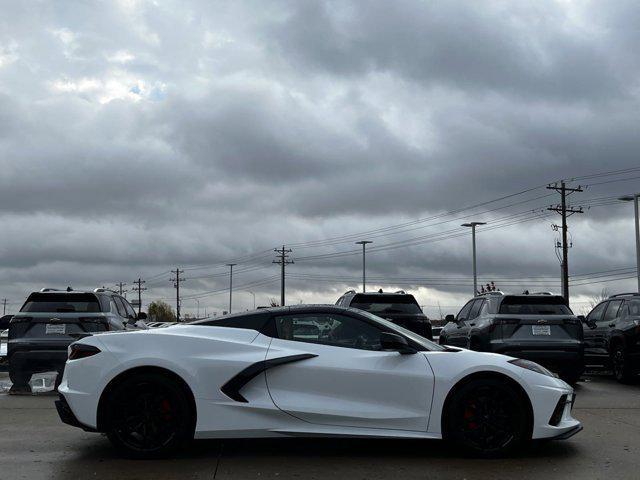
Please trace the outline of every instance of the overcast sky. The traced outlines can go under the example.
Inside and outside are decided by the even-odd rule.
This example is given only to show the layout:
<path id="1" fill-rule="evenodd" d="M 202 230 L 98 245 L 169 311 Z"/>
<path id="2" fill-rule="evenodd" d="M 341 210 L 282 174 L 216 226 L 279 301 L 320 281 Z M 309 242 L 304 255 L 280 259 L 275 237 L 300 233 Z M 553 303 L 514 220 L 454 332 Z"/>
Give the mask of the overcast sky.
<path id="1" fill-rule="evenodd" d="M 42 286 L 88 288 L 147 278 L 146 302 L 162 298 L 176 304 L 169 269 L 185 268 L 183 311 L 205 310 L 221 312 L 227 306 L 227 261 L 236 262 L 234 310 L 252 307 L 254 291 L 259 306 L 280 295 L 272 248 L 286 244 L 293 249 L 287 289 L 289 302 L 334 302 L 347 288 L 360 288 L 361 262 L 354 240 L 373 239 L 367 261 L 372 287 L 413 291 L 430 315 L 453 312 L 471 294 L 471 233 L 458 226 L 472 219 L 489 223 L 478 235 L 479 277 L 509 291 L 536 289 L 559 291 L 559 264 L 554 251 L 556 214 L 544 209 L 560 200 L 557 194 L 544 188 L 547 183 L 640 166 L 640 57 L 639 2 L 519 1 L 216 1 L 20 2 L 1 0 L 0 23 L 0 295 L 14 312 L 29 292 Z M 570 267 L 576 309 L 604 287 L 616 291 L 636 289 L 632 278 L 603 283 L 609 276 L 581 275 L 614 270 L 619 277 L 632 277 L 635 264 L 632 205 L 609 200 L 640 189 L 640 171 L 572 180 L 569 185 L 591 185 L 571 198 L 572 204 L 585 206 L 585 214 L 570 217 L 572 240 Z M 461 210 L 529 189 L 526 193 Z"/>

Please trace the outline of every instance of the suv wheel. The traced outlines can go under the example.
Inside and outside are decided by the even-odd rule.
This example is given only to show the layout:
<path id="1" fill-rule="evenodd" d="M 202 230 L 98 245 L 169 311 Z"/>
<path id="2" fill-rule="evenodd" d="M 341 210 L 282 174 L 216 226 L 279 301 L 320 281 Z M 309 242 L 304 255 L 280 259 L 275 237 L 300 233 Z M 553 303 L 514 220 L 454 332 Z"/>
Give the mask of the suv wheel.
<path id="1" fill-rule="evenodd" d="M 521 397 L 514 388 L 497 379 L 479 379 L 470 382 L 454 393 L 449 405 L 444 423 L 445 438 L 459 446 L 461 451 L 469 452 L 477 456 L 486 457 L 495 457 L 509 454 L 531 438 L 529 430 L 527 413 Z"/>
<path id="2" fill-rule="evenodd" d="M 179 384 L 172 379 L 161 374 L 139 374 L 128 378 L 115 387 L 107 399 L 106 419 L 107 423 L 106 433 L 111 442 L 126 456 L 134 458 L 156 458 L 166 456 L 184 446 L 193 436 L 193 416 L 187 397 Z"/>
<path id="3" fill-rule="evenodd" d="M 617 381 L 624 383 L 630 382 L 634 376 L 634 372 L 632 370 L 631 364 L 626 354 L 624 346 L 620 344 L 614 346 L 611 352 L 611 363 L 614 375 Z"/>

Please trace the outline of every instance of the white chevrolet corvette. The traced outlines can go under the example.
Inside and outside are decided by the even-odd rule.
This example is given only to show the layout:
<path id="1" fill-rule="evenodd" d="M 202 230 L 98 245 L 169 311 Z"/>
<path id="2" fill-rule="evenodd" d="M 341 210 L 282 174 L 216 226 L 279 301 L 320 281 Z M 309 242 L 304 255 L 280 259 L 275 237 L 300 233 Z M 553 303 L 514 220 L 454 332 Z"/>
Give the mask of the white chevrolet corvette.
<path id="1" fill-rule="evenodd" d="M 253 311 L 216 320 L 143 331 L 99 334 L 72 343 L 59 391 L 58 411 L 62 421 L 89 431 L 106 432 L 113 444 L 128 456 L 145 457 L 165 455 L 193 438 L 214 438 L 303 436 L 308 437 L 331 436 L 444 439 L 457 443 L 465 454 L 501 455 L 532 439 L 568 438 L 583 428 L 570 414 L 574 396 L 572 388 L 536 363 L 495 354 L 442 347 L 382 319 L 362 311 L 325 305 L 300 306 Z"/>

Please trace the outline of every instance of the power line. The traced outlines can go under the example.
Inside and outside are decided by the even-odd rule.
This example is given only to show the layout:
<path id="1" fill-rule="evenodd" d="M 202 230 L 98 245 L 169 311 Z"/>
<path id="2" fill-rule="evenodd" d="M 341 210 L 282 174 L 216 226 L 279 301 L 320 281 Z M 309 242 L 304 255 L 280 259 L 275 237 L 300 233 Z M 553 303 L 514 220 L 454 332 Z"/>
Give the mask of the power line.
<path id="1" fill-rule="evenodd" d="M 289 253 L 293 253 L 291 249 L 285 249 L 285 247 L 283 244 L 282 249 L 273 249 L 278 254 L 276 260 L 273 260 L 273 263 L 281 265 L 281 301 L 280 306 L 285 306 L 285 267 L 290 264 L 294 264 L 293 260 L 289 259 Z"/>
<path id="2" fill-rule="evenodd" d="M 141 298 L 142 291 L 147 290 L 147 288 L 141 286 L 146 283 L 145 281 L 140 278 L 137 278 L 139 279 L 133 282 L 136 286 L 135 285 L 132 289 L 133 291 L 138 292 L 138 314 L 142 313 L 141 312 L 141 307 L 142 303 Z"/>
<path id="3" fill-rule="evenodd" d="M 553 190 L 561 194 L 561 202 L 559 205 L 548 207 L 548 211 L 553 211 L 560 214 L 562 218 L 562 242 L 561 246 L 562 250 L 562 254 L 561 275 L 563 296 L 568 306 L 569 302 L 569 285 L 568 262 L 568 249 L 569 247 L 567 239 L 568 232 L 567 219 L 570 215 L 584 213 L 582 207 L 568 207 L 566 200 L 567 196 L 576 192 L 582 192 L 583 190 L 580 186 L 573 188 L 567 187 L 564 181 L 561 181 L 559 185 L 556 183 L 552 185 L 548 185 L 547 189 Z"/>
<path id="4" fill-rule="evenodd" d="M 175 275 L 175 278 L 171 278 L 170 281 L 174 282 L 174 287 L 176 290 L 176 321 L 180 323 L 180 302 L 181 304 L 180 295 L 180 282 L 186 279 L 180 277 L 181 274 L 184 273 L 184 270 L 180 270 L 178 266 L 176 269 L 170 272 Z"/>

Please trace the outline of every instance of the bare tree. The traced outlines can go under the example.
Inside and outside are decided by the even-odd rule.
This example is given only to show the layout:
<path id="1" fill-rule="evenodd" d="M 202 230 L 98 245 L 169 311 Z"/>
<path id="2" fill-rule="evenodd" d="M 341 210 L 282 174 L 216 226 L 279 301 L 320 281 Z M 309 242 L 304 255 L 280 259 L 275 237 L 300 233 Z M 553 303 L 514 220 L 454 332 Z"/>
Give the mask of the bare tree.
<path id="1" fill-rule="evenodd" d="M 590 297 L 589 302 L 590 310 L 593 309 L 596 305 L 610 297 L 610 292 L 607 288 L 603 288 L 599 294 L 594 295 Z"/>

